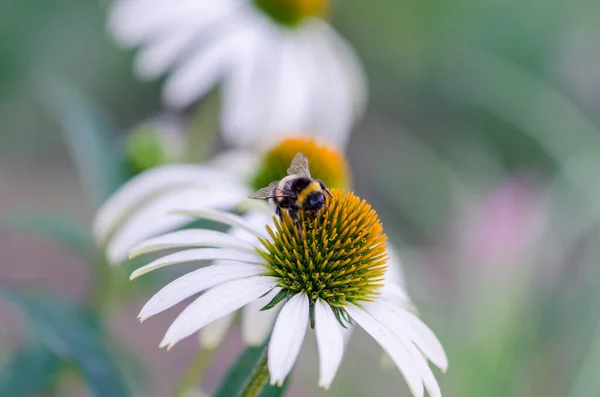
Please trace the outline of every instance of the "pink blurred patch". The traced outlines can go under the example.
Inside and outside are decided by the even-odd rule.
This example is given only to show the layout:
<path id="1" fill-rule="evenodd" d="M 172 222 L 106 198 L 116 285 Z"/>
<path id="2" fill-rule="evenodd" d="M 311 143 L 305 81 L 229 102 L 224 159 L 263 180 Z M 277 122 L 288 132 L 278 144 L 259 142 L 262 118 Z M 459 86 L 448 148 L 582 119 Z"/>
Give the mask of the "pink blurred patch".
<path id="1" fill-rule="evenodd" d="M 516 175 L 509 178 L 497 187 L 479 199 L 471 206 L 467 208 L 466 222 L 461 225 L 462 245 L 469 260 L 474 263 L 486 266 L 503 265 L 517 265 L 523 262 L 528 255 L 533 250 L 543 231 L 547 222 L 548 210 L 539 184 L 532 176 Z"/>

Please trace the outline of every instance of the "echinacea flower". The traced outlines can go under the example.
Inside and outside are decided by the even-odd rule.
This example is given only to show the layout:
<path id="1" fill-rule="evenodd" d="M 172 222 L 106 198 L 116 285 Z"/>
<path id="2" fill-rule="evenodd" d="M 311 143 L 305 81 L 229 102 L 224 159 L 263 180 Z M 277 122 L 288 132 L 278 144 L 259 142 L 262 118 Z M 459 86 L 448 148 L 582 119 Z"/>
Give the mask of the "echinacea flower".
<path id="1" fill-rule="evenodd" d="M 385 281 L 388 260 L 385 235 L 377 214 L 367 203 L 352 193 L 332 188 L 333 197 L 327 201 L 328 209 L 319 211 L 313 218 L 300 212 L 300 231 L 286 213 L 282 219 L 274 218 L 272 227 L 260 228 L 233 214 L 214 210 L 202 210 L 187 214 L 233 226 L 255 237 L 253 242 L 226 233 L 191 229 L 168 234 L 142 243 L 131 251 L 133 255 L 169 249 L 184 249 L 155 260 L 135 271 L 132 279 L 160 268 L 185 262 L 219 260 L 223 262 L 193 271 L 170 283 L 150 299 L 140 312 L 140 318 L 144 319 L 161 312 L 192 296 L 204 292 L 183 310 L 167 331 L 160 345 L 169 348 L 208 325 L 260 299 L 264 302 L 263 312 L 278 311 L 268 345 L 267 362 L 271 384 L 281 385 L 295 364 L 308 328 L 315 329 L 319 357 L 319 385 L 328 389 L 334 378 L 345 351 L 344 329 L 352 325 L 361 327 L 377 341 L 403 374 L 413 395 L 421 397 L 426 389 L 432 397 L 442 395 L 427 360 L 445 371 L 448 363 L 443 348 L 431 330 L 405 306 L 392 303 L 397 300 Z"/>
<path id="2" fill-rule="evenodd" d="M 221 128 L 226 141 L 237 146 L 263 146 L 273 144 L 283 131 L 303 131 L 320 136 L 344 147 L 351 127 L 364 110 L 366 94 L 365 80 L 362 68 L 353 50 L 325 21 L 329 0 L 115 0 L 109 14 L 108 28 L 118 42 L 124 46 L 141 48 L 135 59 L 135 73 L 143 79 L 153 79 L 169 72 L 163 92 L 164 103 L 176 109 L 190 106 L 218 84 L 222 84 Z"/>
<path id="3" fill-rule="evenodd" d="M 173 215 L 173 211 L 205 209 L 230 210 L 238 209 L 250 193 L 274 180 L 283 178 L 292 159 L 298 151 L 304 153 L 310 161 L 313 176 L 322 180 L 330 187 L 346 187 L 350 182 L 348 166 L 344 157 L 336 148 L 310 138 L 295 137 L 284 140 L 261 155 L 239 150 L 230 151 L 220 155 L 208 164 L 199 165 L 185 164 L 173 164 L 149 170 L 135 177 L 118 190 L 100 209 L 94 223 L 94 234 L 98 244 L 104 246 L 109 263 L 117 264 L 127 259 L 129 251 L 137 244 L 149 238 L 176 229 L 193 221 L 194 217 L 181 213 Z M 274 319 L 273 311 L 259 311 L 265 305 L 260 300 L 245 306 L 241 318 L 242 338 L 247 345 L 260 345 L 268 335 Z M 203 348 L 215 348 L 224 340 L 234 320 L 233 314 L 212 323 L 203 329 L 198 337 Z M 272 222 L 273 209 L 264 202 L 252 201 L 242 216 L 245 222 L 260 230 Z M 227 233 L 251 243 L 256 242 L 256 236 L 248 234 L 243 228 L 232 227 Z M 215 264 L 223 263 L 217 260 Z"/>

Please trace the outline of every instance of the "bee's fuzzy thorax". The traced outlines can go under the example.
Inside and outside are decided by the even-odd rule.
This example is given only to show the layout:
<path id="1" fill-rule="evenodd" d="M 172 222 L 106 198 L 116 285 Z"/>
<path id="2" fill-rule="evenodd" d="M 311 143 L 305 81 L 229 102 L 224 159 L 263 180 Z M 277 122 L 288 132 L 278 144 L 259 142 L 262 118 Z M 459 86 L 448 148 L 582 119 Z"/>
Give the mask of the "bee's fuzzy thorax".
<path id="1" fill-rule="evenodd" d="M 309 185 L 300 192 L 296 201 L 297 205 L 301 207 L 304 203 L 309 195 L 314 192 L 318 192 L 322 191 L 320 184 L 316 181 L 312 181 Z"/>
<path id="2" fill-rule="evenodd" d="M 387 268 L 386 239 L 379 217 L 369 204 L 352 193 L 337 189 L 332 189 L 333 197 L 327 199 L 326 208 L 313 217 L 302 213 L 298 213 L 300 230 L 287 213 L 281 219 L 275 218 L 274 228 L 267 227 L 270 239 L 260 239 L 264 249 L 258 251 L 265 260 L 269 275 L 280 278 L 279 285 L 291 294 L 300 293 L 306 294 L 312 303 L 320 298 L 334 307 L 342 309 L 350 302 L 357 303 L 371 301 L 378 295 Z"/>

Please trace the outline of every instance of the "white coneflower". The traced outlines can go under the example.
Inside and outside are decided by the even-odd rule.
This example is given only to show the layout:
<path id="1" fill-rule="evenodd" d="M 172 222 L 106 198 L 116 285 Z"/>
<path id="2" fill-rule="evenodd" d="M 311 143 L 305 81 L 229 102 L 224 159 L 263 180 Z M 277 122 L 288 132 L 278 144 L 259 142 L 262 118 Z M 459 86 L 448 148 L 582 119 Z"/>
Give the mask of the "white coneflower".
<path id="1" fill-rule="evenodd" d="M 110 10 L 108 28 L 121 45 L 141 48 L 135 59 L 135 71 L 141 78 L 153 79 L 171 71 L 164 88 L 164 101 L 173 108 L 186 107 L 202 97 L 219 82 L 223 83 L 221 124 L 225 138 L 230 144 L 260 146 L 273 143 L 282 131 L 306 131 L 342 145 L 347 141 L 350 128 L 363 111 L 366 95 L 364 74 L 354 52 L 323 18 L 328 8 L 327 0 L 117 0 Z"/>
<path id="2" fill-rule="evenodd" d="M 101 208 L 94 223 L 94 234 L 99 244 L 105 246 L 106 257 L 113 265 L 124 261 L 132 247 L 149 238 L 179 228 L 195 219 L 185 214 L 172 215 L 175 210 L 191 210 L 206 208 L 232 210 L 245 200 L 249 193 L 275 180 L 283 178 L 292 159 L 298 151 L 304 153 L 310 161 L 313 176 L 323 181 L 330 187 L 346 187 L 349 183 L 349 174 L 347 162 L 341 152 L 334 147 L 308 138 L 292 137 L 284 140 L 261 155 L 236 150 L 220 155 L 208 164 L 200 165 L 183 164 L 158 167 L 136 176 L 115 193 Z M 249 345 L 260 345 L 269 334 L 274 318 L 273 311 L 259 311 L 265 305 L 258 301 L 245 307 L 241 316 L 242 334 L 245 343 Z M 206 348 L 216 348 L 226 336 L 235 317 L 231 315 L 214 322 L 202 330 L 199 336 L 201 345 Z M 242 218 L 259 230 L 271 222 L 273 209 L 264 202 L 252 201 L 252 208 L 247 208 Z M 256 237 L 247 233 L 243 228 L 232 227 L 228 233 L 252 243 L 256 241 Z"/>
<path id="3" fill-rule="evenodd" d="M 204 230 L 185 230 L 158 237 L 141 244 L 132 251 L 134 255 L 165 249 L 179 248 L 184 250 L 164 256 L 138 269 L 132 274 L 134 278 L 163 267 L 191 261 L 218 260 L 223 262 L 193 271 L 168 284 L 143 307 L 139 318 L 144 319 L 161 312 L 198 293 L 206 291 L 183 310 L 168 329 L 160 346 L 171 347 L 179 341 L 243 307 L 267 296 L 270 301 L 263 307 L 265 311 L 279 310 L 268 345 L 267 364 L 271 384 L 281 385 L 293 367 L 301 348 L 308 326 L 315 330 L 319 356 L 320 376 L 319 385 L 326 388 L 331 384 L 341 362 L 345 347 L 343 329 L 353 324 L 360 326 L 377 341 L 403 374 L 414 396 L 423 396 L 425 387 L 431 396 L 441 396 L 437 382 L 427 363 L 427 359 L 445 371 L 447 359 L 440 343 L 428 327 L 405 306 L 396 304 L 398 296 L 391 292 L 385 281 L 387 268 L 386 237 L 376 212 L 363 200 L 348 192 L 332 188 L 333 197 L 327 201 L 328 210 L 321 210 L 314 218 L 299 212 L 301 231 L 286 214 L 264 230 L 233 214 L 211 210 L 187 213 L 202 219 L 209 219 L 244 230 L 255 237 L 254 243 L 229 234 Z"/>

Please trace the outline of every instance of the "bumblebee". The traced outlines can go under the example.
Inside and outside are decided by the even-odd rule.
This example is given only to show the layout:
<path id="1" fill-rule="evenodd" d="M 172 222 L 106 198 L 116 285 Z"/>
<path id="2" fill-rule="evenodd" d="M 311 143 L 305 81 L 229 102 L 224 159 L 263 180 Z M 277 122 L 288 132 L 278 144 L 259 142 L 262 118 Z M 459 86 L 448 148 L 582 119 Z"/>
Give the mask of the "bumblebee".
<path id="1" fill-rule="evenodd" d="M 288 175 L 281 180 L 273 182 L 267 187 L 261 189 L 248 197 L 252 199 L 266 199 L 275 204 L 277 216 L 282 217 L 282 211 L 287 211 L 290 216 L 300 231 L 300 226 L 297 214 L 299 210 L 314 215 L 325 206 L 326 198 L 326 194 L 332 197 L 332 194 L 321 181 L 313 179 L 310 174 L 308 160 L 303 153 L 297 153 L 287 171 Z"/>

